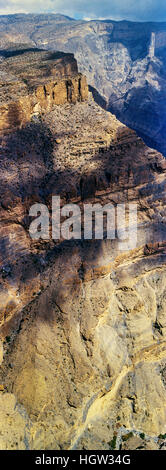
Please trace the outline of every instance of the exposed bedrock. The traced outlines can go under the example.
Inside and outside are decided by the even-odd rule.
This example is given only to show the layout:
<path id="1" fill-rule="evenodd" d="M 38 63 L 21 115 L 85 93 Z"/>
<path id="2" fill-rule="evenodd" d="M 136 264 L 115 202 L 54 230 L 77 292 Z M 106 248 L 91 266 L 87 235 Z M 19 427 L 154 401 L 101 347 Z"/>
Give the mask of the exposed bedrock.
<path id="1" fill-rule="evenodd" d="M 77 63 L 72 54 L 66 54 L 58 52 L 47 52 L 36 49 L 26 48 L 19 51 L 15 48 L 11 57 L 5 57 L 1 65 L 0 78 L 0 132 L 10 132 L 25 125 L 32 118 L 42 113 L 48 112 L 56 105 L 60 105 L 68 102 L 73 103 L 86 100 L 88 96 L 88 88 L 85 77 L 78 73 Z"/>
<path id="2" fill-rule="evenodd" d="M 90 93 L 88 100 L 54 106 L 49 112 L 40 112 L 24 125 L 11 133 L 3 134 L 1 140 L 1 183 L 0 187 L 1 215 L 0 305 L 1 361 L 0 379 L 1 427 L 0 445 L 2 449 L 69 449 L 73 448 L 100 449 L 140 447 L 158 449 L 164 446 L 166 403 L 166 332 L 165 309 L 166 283 L 165 263 L 166 253 L 165 226 L 165 159 L 160 153 L 147 147 L 136 134 L 95 103 Z M 129 203 L 136 203 L 138 210 L 138 224 L 137 243 L 130 251 L 119 245 L 122 240 L 83 240 L 32 240 L 29 235 L 29 209 L 36 201 L 45 204 L 51 210 L 52 195 L 61 196 L 61 205 L 71 202 L 78 205 L 83 211 L 83 205 L 88 203 L 113 204 L 125 203 L 127 213 Z"/>

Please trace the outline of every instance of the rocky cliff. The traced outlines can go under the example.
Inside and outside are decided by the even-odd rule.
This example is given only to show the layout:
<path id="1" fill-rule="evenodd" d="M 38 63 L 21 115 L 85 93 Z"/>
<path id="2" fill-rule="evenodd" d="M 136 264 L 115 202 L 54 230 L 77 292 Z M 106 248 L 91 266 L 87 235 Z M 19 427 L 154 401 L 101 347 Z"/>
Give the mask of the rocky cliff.
<path id="1" fill-rule="evenodd" d="M 165 159 L 160 153 L 147 147 L 136 134 L 96 104 L 90 93 L 88 99 L 83 102 L 80 98 L 71 102 L 65 97 L 63 105 L 44 108 L 20 127 L 20 123 L 12 132 L 1 132 L 1 176 L 0 195 L 1 204 L 0 317 L 1 351 L 0 392 L 1 449 L 102 449 L 123 448 L 164 449 L 166 428 L 166 338 L 165 306 L 166 286 L 165 262 L 166 256 L 165 223 Z M 71 202 L 82 208 L 85 203 L 113 204 L 126 203 L 127 212 L 129 203 L 137 203 L 138 213 L 137 245 L 133 249 L 119 248 L 119 240 L 83 240 L 32 240 L 29 236 L 30 221 L 29 208 L 36 202 L 45 203 L 51 212 L 52 195 L 61 197 L 61 205 Z M 34 90 L 42 90 L 42 101 L 48 98 L 43 95 L 43 73 L 38 69 L 42 76 Z M 32 78 L 26 75 L 26 87 L 31 90 Z M 2 62 L 2 70 L 11 63 L 9 59 Z M 69 80 L 78 80 L 74 70 Z M 84 85 L 84 100 L 87 93 L 86 83 L 84 78 Z M 55 82 L 49 75 L 49 83 Z M 14 100 L 21 99 L 18 93 Z M 63 76 L 59 83 L 65 83 Z"/>
<path id="2" fill-rule="evenodd" d="M 15 128 L 22 127 L 34 117 L 42 113 L 49 112 L 55 105 L 59 105 L 68 102 L 73 103 L 87 99 L 88 93 L 88 89 L 85 77 L 78 73 L 77 63 L 73 55 L 56 52 L 45 52 L 25 46 L 21 48 L 15 46 L 12 50 L 5 52 L 1 63 L 0 78 L 0 130 L 4 132 L 12 131 Z"/>
<path id="3" fill-rule="evenodd" d="M 166 154 L 165 137 L 166 107 L 165 79 L 166 73 L 165 63 L 166 51 L 166 23 L 135 23 L 124 21 L 117 22 L 111 21 L 77 21 L 58 15 L 14 15 L 1 17 L 1 27 L 0 40 L 2 52 L 8 42 L 30 42 L 34 45 L 48 49 L 56 49 L 74 53 L 79 65 L 79 70 L 87 76 L 88 83 L 97 90 L 101 96 L 97 98 L 124 123 L 136 130 L 139 135 L 144 138 L 147 144 Z"/>

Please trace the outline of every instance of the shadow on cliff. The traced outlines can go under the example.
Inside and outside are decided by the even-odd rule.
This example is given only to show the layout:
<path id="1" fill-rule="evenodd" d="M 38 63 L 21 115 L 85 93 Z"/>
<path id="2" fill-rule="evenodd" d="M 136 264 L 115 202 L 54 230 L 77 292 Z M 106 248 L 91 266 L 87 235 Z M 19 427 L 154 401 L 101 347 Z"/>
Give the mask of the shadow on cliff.
<path id="1" fill-rule="evenodd" d="M 8 225 L 13 222 L 22 226 L 29 238 L 28 230 L 31 220 L 29 216 L 29 210 L 32 204 L 38 202 L 46 204 L 49 209 L 52 195 L 59 195 L 63 200 L 64 204 L 70 201 L 82 203 L 93 203 L 97 190 L 104 195 L 110 193 L 112 200 L 108 201 L 116 204 L 116 193 L 119 193 L 119 202 L 128 202 L 128 188 L 133 188 L 147 182 L 147 191 L 154 191 L 154 185 L 148 186 L 153 180 L 153 169 L 149 167 L 148 183 L 144 163 L 138 160 L 134 174 L 133 159 L 133 148 L 129 144 L 126 149 L 128 153 L 128 159 L 124 158 L 124 154 L 114 152 L 114 141 L 108 149 L 106 162 L 103 158 L 103 151 L 102 147 L 91 160 L 97 164 L 97 168 L 87 169 L 86 172 L 81 172 L 67 166 L 62 171 L 58 167 L 56 160 L 56 141 L 58 137 L 62 138 L 62 134 L 53 134 L 50 129 L 39 118 L 34 118 L 34 121 L 6 137 L 5 145 L 2 145 L 2 151 L 0 159 L 1 170 L 0 187 L 1 205 L 6 215 L 6 221 Z M 72 258 L 76 248 L 80 253 L 80 258 L 83 262 L 90 259 L 96 261 L 103 249 L 103 243 L 107 243 L 107 247 L 110 247 L 110 261 L 112 257 L 112 241 L 108 240 L 73 240 L 67 241 L 39 243 L 37 253 L 33 253 L 33 242 L 31 241 L 32 250 L 24 254 L 17 252 L 17 259 L 22 260 L 22 282 L 25 283 L 39 273 L 45 270 L 46 266 L 53 262 L 63 253 Z M 3 243 L 3 256 L 6 260 L 2 278 L 6 278 L 16 271 L 15 260 L 13 266 L 8 249 L 8 245 Z M 17 211 L 18 197 L 23 208 L 23 217 L 17 219 Z M 80 279 L 84 279 L 84 269 L 80 266 L 79 275 Z M 147 194 L 145 186 L 143 197 Z M 66 156 L 62 156 L 64 165 Z"/>
<path id="2" fill-rule="evenodd" d="M 107 108 L 107 102 L 105 98 L 97 91 L 97 89 L 90 85 L 89 86 L 89 91 L 92 93 L 94 101 L 102 108 L 106 110 Z"/>
<path id="3" fill-rule="evenodd" d="M 21 279 L 23 284 L 43 271 L 48 264 L 58 258 L 60 254 L 67 253 L 72 259 L 76 246 L 80 251 L 80 255 L 81 259 L 92 258 L 98 257 L 99 253 L 102 248 L 102 241 L 98 240 L 74 240 L 58 242 L 39 242 L 36 255 L 34 248 L 36 242 L 31 241 L 28 229 L 32 220 L 29 216 L 29 210 L 32 205 L 38 202 L 45 204 L 50 208 L 51 199 L 52 195 L 59 195 L 63 200 L 64 204 L 72 200 L 82 203 L 90 200 L 93 204 L 93 199 L 97 189 L 101 189 L 105 190 L 110 184 L 111 179 L 108 167 L 106 173 L 102 163 L 102 148 L 100 153 L 95 155 L 94 162 L 98 160 L 99 164 L 97 174 L 95 169 L 90 170 L 85 174 L 67 166 L 63 171 L 59 169 L 56 160 L 56 148 L 58 148 L 57 139 L 64 136 L 60 134 L 53 135 L 49 127 L 44 124 L 39 118 L 34 118 L 33 122 L 5 137 L 2 141 L 0 161 L 1 170 L 0 181 L 0 191 L 3 225 L 17 224 L 21 226 L 30 242 L 31 248 L 23 252 L 21 244 L 19 254 L 19 239 L 17 242 L 17 253 L 11 253 L 10 243 L 5 239 L 1 245 L 3 252 L 4 263 L 1 270 L 2 279 L 9 279 L 15 276 L 17 272 L 17 262 L 21 267 Z M 82 268 L 79 274 L 82 280 L 83 273 Z M 62 155 L 63 165 L 66 157 Z M 19 113 L 15 116 L 19 121 Z M 9 121 L 10 126 L 13 123 Z"/>
<path id="4" fill-rule="evenodd" d="M 53 162 L 53 144 L 52 135 L 50 129 L 39 120 L 34 118 L 34 122 L 30 123 L 18 130 L 14 131 L 4 138 L 1 136 L 1 150 L 0 163 L 1 167 L 0 188 L 0 195 L 6 195 L 13 191 L 14 194 L 20 196 L 23 202 L 26 196 L 36 194 L 36 189 L 40 192 L 42 185 L 47 178 L 48 173 L 52 172 Z M 20 124 L 20 119 L 19 110 L 14 104 L 8 117 L 9 122 L 9 126 Z M 12 173 L 13 173 L 13 177 L 11 178 Z"/>

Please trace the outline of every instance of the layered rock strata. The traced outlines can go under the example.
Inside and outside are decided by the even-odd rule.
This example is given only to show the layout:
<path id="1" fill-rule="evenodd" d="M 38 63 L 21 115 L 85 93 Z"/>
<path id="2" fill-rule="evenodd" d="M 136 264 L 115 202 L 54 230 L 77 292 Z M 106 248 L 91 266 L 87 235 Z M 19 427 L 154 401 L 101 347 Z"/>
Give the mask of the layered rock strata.
<path id="1" fill-rule="evenodd" d="M 4 58 L 1 65 L 0 78 L 0 131 L 5 132 L 9 132 L 16 128 L 24 126 L 33 116 L 50 111 L 54 105 L 60 105 L 67 102 L 74 103 L 81 101 L 86 100 L 88 95 L 88 89 L 85 77 L 78 73 L 77 63 L 72 54 L 67 54 L 56 52 L 46 52 L 28 48 L 20 49 L 15 48 L 12 55 Z"/>

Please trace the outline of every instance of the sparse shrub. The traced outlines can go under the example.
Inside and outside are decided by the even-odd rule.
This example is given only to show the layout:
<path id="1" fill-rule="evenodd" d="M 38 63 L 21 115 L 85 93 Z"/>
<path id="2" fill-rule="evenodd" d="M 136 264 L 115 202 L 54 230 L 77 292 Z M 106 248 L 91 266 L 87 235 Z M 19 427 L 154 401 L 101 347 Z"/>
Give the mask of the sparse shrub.
<path id="1" fill-rule="evenodd" d="M 117 436 L 115 435 L 114 434 L 113 438 L 108 444 L 110 448 L 110 450 L 114 450 L 116 448 L 116 444 Z"/>
<path id="2" fill-rule="evenodd" d="M 6 336 L 6 342 L 9 343 L 10 343 L 11 339 L 11 337 L 10 336 Z"/>
<path id="3" fill-rule="evenodd" d="M 132 437 L 133 437 L 133 432 L 129 432 L 128 434 L 122 436 L 122 440 L 125 441 L 126 441 Z"/>
<path id="4" fill-rule="evenodd" d="M 160 439 L 166 439 L 166 434 L 161 434 L 157 437 Z"/>

